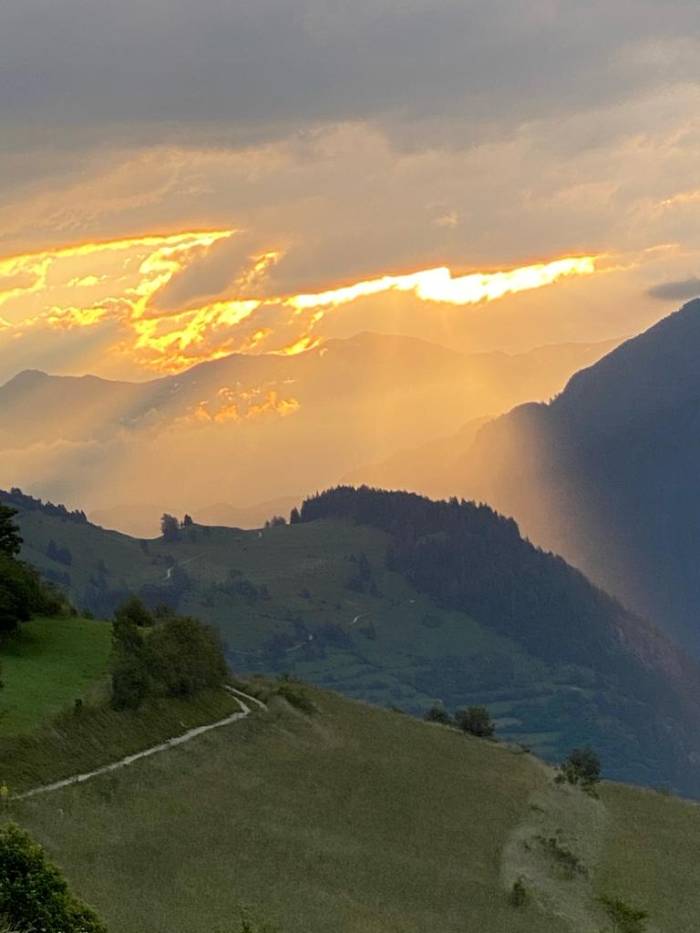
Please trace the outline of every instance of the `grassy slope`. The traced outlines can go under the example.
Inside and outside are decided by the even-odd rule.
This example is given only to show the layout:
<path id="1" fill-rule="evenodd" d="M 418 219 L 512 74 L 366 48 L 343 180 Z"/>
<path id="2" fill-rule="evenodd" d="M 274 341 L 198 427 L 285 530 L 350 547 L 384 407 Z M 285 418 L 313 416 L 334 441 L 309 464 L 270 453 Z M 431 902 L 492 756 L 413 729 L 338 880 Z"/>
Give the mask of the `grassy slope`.
<path id="1" fill-rule="evenodd" d="M 76 698 L 88 699 L 106 675 L 111 639 L 110 627 L 103 623 L 74 618 L 36 619 L 23 626 L 18 634 L 0 645 L 0 673 L 5 687 L 0 692 L 0 736 L 29 732 L 73 703 Z"/>
<path id="2" fill-rule="evenodd" d="M 194 529 L 172 545 L 153 540 L 145 547 L 129 537 L 31 512 L 21 516 L 26 545 L 24 556 L 42 569 L 67 571 L 71 577 L 71 597 L 82 606 L 88 582 L 101 558 L 110 569 L 106 586 L 138 590 L 143 584 L 166 586 L 167 557 L 176 559 L 191 581 L 178 608 L 218 625 L 232 650 L 231 661 L 238 670 L 291 671 L 307 680 L 377 704 L 392 705 L 415 711 L 426 707 L 439 695 L 451 706 L 486 701 L 500 720 L 501 732 L 530 744 L 540 754 L 556 758 L 570 742 L 585 741 L 587 736 L 560 736 L 557 730 L 558 704 L 567 702 L 567 672 L 549 671 L 514 643 L 493 634 L 462 613 L 442 611 L 410 587 L 401 576 L 384 570 L 385 537 L 381 532 L 337 522 L 321 522 L 249 532 L 226 528 Z M 380 596 L 354 592 L 345 585 L 358 568 L 348 558 L 363 551 L 371 561 Z M 257 585 L 267 585 L 271 599 L 254 602 L 218 588 L 234 569 Z M 69 569 L 48 560 L 44 553 L 50 539 L 72 551 L 73 565 Z M 328 623 L 339 624 L 351 638 L 349 645 L 337 645 L 317 634 L 318 627 Z M 268 650 L 273 635 L 287 637 L 289 647 L 276 653 Z M 295 619 L 316 639 L 297 648 L 309 635 L 296 636 Z M 367 637 L 366 627 L 371 621 L 377 638 Z"/>
<path id="3" fill-rule="evenodd" d="M 653 933 L 690 933 L 695 930 L 700 901 L 695 872 L 700 851 L 700 807 L 618 785 L 605 785 L 599 801 L 552 783 L 552 773 L 527 755 L 320 691 L 313 694 L 320 711 L 309 719 L 275 699 L 269 711 L 92 783 L 13 805 L 13 815 L 47 845 L 77 889 L 105 915 L 113 933 L 230 933 L 242 902 L 280 925 L 283 933 L 516 933 L 596 933 L 607 928 L 595 899 L 604 892 L 650 910 Z M 538 853 L 537 833 L 556 834 L 581 857 L 588 873 L 575 881 L 562 879 L 558 866 Z M 541 892 L 538 903 L 516 911 L 508 902 L 507 888 L 520 873 Z"/>
<path id="4" fill-rule="evenodd" d="M 613 818 L 603 858 L 596 878 L 601 890 L 618 892 L 627 900 L 641 904 L 651 913 L 655 930 L 693 933 L 697 930 L 700 913 L 700 889 L 698 885 L 698 866 L 700 862 L 700 806 L 650 791 L 630 788 L 622 785 L 606 785 L 603 790 L 603 800 Z"/>
<path id="5" fill-rule="evenodd" d="M 309 720 L 278 701 L 276 708 L 92 784 L 17 804 L 15 816 L 44 842 L 65 869 L 78 890 L 106 916 L 113 933 L 231 933 L 240 902 L 252 904 L 281 925 L 285 933 L 421 933 L 478 931 L 482 933 L 563 933 L 565 927 L 533 908 L 515 912 L 501 887 L 501 850 L 526 807 L 529 794 L 544 782 L 543 771 L 527 757 L 401 716 L 324 694 L 316 695 L 321 712 Z"/>

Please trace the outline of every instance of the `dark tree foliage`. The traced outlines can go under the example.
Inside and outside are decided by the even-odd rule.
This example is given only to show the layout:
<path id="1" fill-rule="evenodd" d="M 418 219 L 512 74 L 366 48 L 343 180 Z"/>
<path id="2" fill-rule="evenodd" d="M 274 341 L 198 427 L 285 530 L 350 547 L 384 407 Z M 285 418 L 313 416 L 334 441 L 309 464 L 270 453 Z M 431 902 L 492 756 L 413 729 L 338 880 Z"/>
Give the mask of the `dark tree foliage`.
<path id="1" fill-rule="evenodd" d="M 388 568 L 403 573 L 418 590 L 428 594 L 442 607 L 464 611 L 493 630 L 525 645 L 529 650 L 549 662 L 589 665 L 621 675 L 616 662 L 622 651 L 613 622 L 625 612 L 617 602 L 597 588 L 561 558 L 538 549 L 520 536 L 517 524 L 486 507 L 462 500 L 433 501 L 415 494 L 377 490 L 366 487 L 338 487 L 305 500 L 300 516 L 304 522 L 327 518 L 347 519 L 386 531 L 391 539 L 387 554 Z M 647 673 L 641 664 L 637 675 L 630 685 L 638 692 Z"/>
<path id="2" fill-rule="evenodd" d="M 0 828 L 0 915 L 18 930 L 34 930 L 46 933 L 106 933 L 106 929 L 93 911 L 72 894 L 58 869 L 49 862 L 41 846 L 37 844 L 22 830 L 13 824 Z"/>
<path id="3" fill-rule="evenodd" d="M 151 675 L 159 690 L 171 696 L 190 697 L 203 689 L 220 687 L 228 674 L 222 643 L 215 629 L 191 617 L 174 615 L 156 627 L 146 640 L 151 668 Z"/>
<path id="4" fill-rule="evenodd" d="M 121 616 L 114 619 L 112 631 L 112 654 L 111 661 L 112 683 L 112 704 L 115 709 L 136 709 L 152 690 L 152 682 L 148 650 L 142 629 L 128 616 Z"/>
<path id="5" fill-rule="evenodd" d="M 22 539 L 17 525 L 14 520 L 18 511 L 0 503 L 0 553 L 12 558 L 17 556 L 20 552 L 22 544 Z"/>
<path id="6" fill-rule="evenodd" d="M 191 617 L 178 616 L 166 607 L 160 607 L 157 613 L 149 614 L 137 601 L 132 601 L 132 610 L 116 615 L 113 626 L 112 685 L 112 704 L 117 709 L 137 708 L 147 696 L 168 696 L 189 697 L 204 689 L 221 686 L 228 674 L 223 647 L 217 632 L 212 628 Z M 136 619 L 142 617 L 142 610 L 151 621 L 148 625 L 138 623 Z"/>
<path id="7" fill-rule="evenodd" d="M 155 621 L 153 616 L 144 604 L 142 600 L 135 596 L 130 596 L 127 600 L 120 605 L 115 612 L 115 619 L 118 621 L 129 621 L 138 627 L 145 628 L 152 626 Z"/>
<path id="8" fill-rule="evenodd" d="M 52 616 L 57 615 L 68 609 L 65 599 L 48 585 L 42 582 L 37 571 L 29 565 L 0 553 L 0 634 L 15 631 L 22 622 L 26 622 L 34 615 L 43 615 Z"/>
<path id="9" fill-rule="evenodd" d="M 465 709 L 459 710 L 455 713 L 455 721 L 459 728 L 465 732 L 480 738 L 489 738 L 493 736 L 495 732 L 495 726 L 487 708 L 483 706 L 471 706 Z"/>
<path id="10" fill-rule="evenodd" d="M 433 722 L 447 725 L 451 723 L 451 718 L 447 711 L 440 705 L 436 704 L 429 708 L 424 715 L 424 719 L 429 722 Z"/>
<path id="11" fill-rule="evenodd" d="M 265 528 L 285 526 L 288 523 L 284 517 L 279 515 L 275 515 L 270 519 L 265 522 Z"/>
<path id="12" fill-rule="evenodd" d="M 601 773 L 601 763 L 598 755 L 589 747 L 573 750 L 560 766 L 560 779 L 572 785 L 580 785 L 586 789 L 591 789 L 600 781 Z"/>
<path id="13" fill-rule="evenodd" d="M 161 533 L 164 540 L 168 542 L 173 542 L 179 540 L 179 523 L 176 517 L 165 512 L 161 518 Z"/>
<path id="14" fill-rule="evenodd" d="M 297 524 L 301 522 L 301 518 L 299 510 L 296 506 L 290 512 L 289 525 Z"/>
<path id="15" fill-rule="evenodd" d="M 184 528 L 192 527 L 194 523 L 192 518 L 189 514 L 185 514 L 182 524 Z"/>
<path id="16" fill-rule="evenodd" d="M 13 488 L 9 491 L 0 490 L 0 500 L 22 511 L 39 511 L 44 514 L 59 518 L 64 521 L 87 525 L 88 521 L 84 511 L 80 510 L 68 511 L 64 505 L 55 505 L 49 501 L 45 503 L 40 499 L 24 494 L 19 488 Z"/>

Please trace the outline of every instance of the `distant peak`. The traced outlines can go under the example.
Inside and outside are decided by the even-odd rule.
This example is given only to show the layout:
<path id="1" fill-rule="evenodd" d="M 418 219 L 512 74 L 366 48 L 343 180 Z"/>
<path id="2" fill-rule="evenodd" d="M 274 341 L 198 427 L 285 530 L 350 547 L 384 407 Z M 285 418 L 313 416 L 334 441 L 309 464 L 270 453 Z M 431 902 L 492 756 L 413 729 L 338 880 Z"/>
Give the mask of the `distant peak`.
<path id="1" fill-rule="evenodd" d="M 48 374 L 43 371 L 34 369 L 27 369 L 18 373 L 5 384 L 6 386 L 15 385 L 31 385 L 50 378 Z"/>

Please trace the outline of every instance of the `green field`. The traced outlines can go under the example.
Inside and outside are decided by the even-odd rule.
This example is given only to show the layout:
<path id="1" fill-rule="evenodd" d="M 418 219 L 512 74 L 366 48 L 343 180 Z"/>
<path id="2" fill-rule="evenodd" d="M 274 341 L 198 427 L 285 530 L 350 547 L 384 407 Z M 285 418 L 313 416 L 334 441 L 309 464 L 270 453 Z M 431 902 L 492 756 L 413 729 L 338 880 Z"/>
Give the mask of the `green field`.
<path id="1" fill-rule="evenodd" d="M 0 677 L 5 685 L 0 691 L 0 737 L 29 732 L 73 704 L 76 699 L 88 700 L 97 693 L 106 676 L 111 639 L 111 628 L 104 623 L 75 618 L 34 619 L 0 645 Z"/>
<path id="2" fill-rule="evenodd" d="M 177 580 L 177 609 L 215 624 L 224 636 L 233 668 L 239 672 L 293 673 L 303 679 L 359 699 L 420 713 L 439 698 L 451 709 L 471 703 L 487 703 L 499 720 L 499 734 L 524 742 L 541 755 L 555 761 L 574 744 L 592 740 L 585 725 L 596 712 L 584 715 L 580 706 L 593 694 L 586 685 L 596 678 L 579 670 L 550 668 L 513 641 L 495 634 L 464 613 L 446 611 L 418 592 L 400 575 L 385 568 L 386 534 L 344 522 L 325 521 L 253 531 L 197 526 L 183 532 L 178 541 L 169 543 L 159 539 L 146 542 L 32 511 L 20 514 L 26 557 L 44 572 L 68 574 L 70 597 L 78 607 L 109 605 L 130 591 L 147 593 L 152 602 L 173 597 Z M 364 553 L 372 569 L 374 591 L 359 592 L 348 585 L 358 568 L 353 558 Z M 71 551 L 72 564 L 67 568 L 46 557 L 50 540 Z M 267 594 L 259 598 L 240 590 L 249 584 Z M 600 749 L 610 759 L 615 750 Z"/>
<path id="3" fill-rule="evenodd" d="M 73 888 L 99 911 L 113 933 L 236 933 L 243 907 L 284 933 L 567 933 L 609 933 L 599 896 L 619 897 L 650 912 L 649 933 L 692 933 L 699 911 L 700 807 L 662 794 L 607 783 L 597 800 L 574 788 L 555 785 L 552 770 L 516 746 L 475 739 L 453 730 L 308 686 L 316 712 L 304 714 L 277 695 L 277 683 L 263 677 L 245 688 L 268 700 L 268 709 L 91 781 L 9 804 L 6 814 L 31 832 L 66 874 Z M 75 619 L 36 619 L 2 648 L 7 685 L 0 693 L 6 711 L 0 736 L 1 781 L 16 793 L 120 760 L 196 726 L 218 721 L 240 707 L 225 691 L 205 692 L 191 699 L 151 699 L 136 710 L 117 712 L 106 703 L 106 670 L 111 631 L 105 623 Z M 570 878 L 542 841 L 555 838 L 559 849 L 573 853 L 581 870 Z M 508 896 L 518 878 L 526 885 L 528 904 L 515 908 Z M 256 536 L 235 554 L 240 561 L 264 540 Z M 316 600 L 323 607 L 323 586 L 333 587 L 332 577 L 320 575 Z M 289 599 L 299 580 L 289 576 L 284 584 Z M 298 554 L 298 563 L 319 558 Z"/>
<path id="4" fill-rule="evenodd" d="M 600 800 L 554 785 L 550 769 L 512 749 L 314 690 L 317 713 L 307 717 L 273 696 L 269 710 L 88 784 L 12 805 L 12 815 L 46 845 L 77 891 L 104 915 L 112 933 L 232 933 L 242 904 L 286 933 L 557 933 L 609 931 L 596 898 L 606 893 L 651 911 L 652 933 L 692 933 L 700 907 L 700 890 L 695 882 L 700 843 L 700 810 L 691 804 L 618 786 L 604 786 Z M 577 879 L 565 879 L 540 848 L 541 834 L 556 836 L 579 856 L 586 872 Z M 514 879 L 522 875 L 531 897 L 528 906 L 515 909 L 507 896 Z"/>

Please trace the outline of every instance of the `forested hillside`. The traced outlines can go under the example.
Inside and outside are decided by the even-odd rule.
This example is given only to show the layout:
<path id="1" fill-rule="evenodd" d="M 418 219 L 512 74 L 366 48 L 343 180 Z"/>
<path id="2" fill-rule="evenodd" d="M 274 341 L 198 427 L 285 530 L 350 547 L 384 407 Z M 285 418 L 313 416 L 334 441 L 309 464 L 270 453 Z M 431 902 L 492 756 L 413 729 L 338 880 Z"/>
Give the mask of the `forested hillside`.
<path id="1" fill-rule="evenodd" d="M 216 624 L 225 639 L 230 663 L 238 671 L 290 672 L 355 697 L 421 714 L 438 700 L 450 710 L 473 703 L 486 703 L 497 720 L 499 734 L 528 745 L 548 760 L 559 760 L 573 744 L 592 744 L 601 752 L 607 775 L 653 785 L 664 783 L 690 794 L 699 794 L 697 719 L 700 677 L 696 667 L 651 625 L 636 618 L 558 558 L 540 552 L 521 538 L 516 525 L 485 507 L 368 490 L 339 489 L 307 501 L 293 522 L 250 532 L 172 521 L 166 535 L 153 541 L 139 541 L 35 508 L 20 513 L 26 557 L 63 585 L 79 607 L 108 616 L 131 591 L 153 606 L 163 603 Z"/>
<path id="2" fill-rule="evenodd" d="M 520 521 L 528 536 L 570 559 L 600 585 L 655 622 L 696 655 L 700 655 L 700 576 L 697 572 L 700 549 L 697 530 L 700 525 L 700 501 L 696 490 L 700 461 L 700 301 L 696 299 L 643 334 L 622 345 L 593 366 L 574 375 L 563 393 L 549 405 L 526 405 L 484 427 L 462 463 L 460 491 L 486 501 Z"/>

